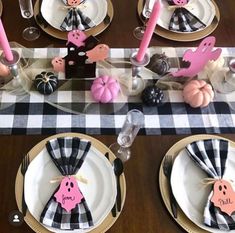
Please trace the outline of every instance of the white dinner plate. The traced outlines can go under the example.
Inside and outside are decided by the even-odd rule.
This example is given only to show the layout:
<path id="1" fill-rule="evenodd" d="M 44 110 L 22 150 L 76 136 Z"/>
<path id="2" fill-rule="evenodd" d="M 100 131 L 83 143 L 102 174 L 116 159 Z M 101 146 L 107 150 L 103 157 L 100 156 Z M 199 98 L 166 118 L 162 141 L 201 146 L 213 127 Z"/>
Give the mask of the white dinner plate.
<path id="1" fill-rule="evenodd" d="M 70 232 L 77 233 L 90 231 L 99 225 L 106 217 L 110 212 L 116 200 L 116 181 L 112 166 L 102 153 L 92 146 L 91 147 L 86 158 L 78 173 L 88 180 L 87 184 L 79 182 L 79 186 L 85 198 L 93 218 L 94 226 L 86 230 L 72 230 L 74 231 L 59 230 L 54 228 L 46 227 L 49 231 L 60 233 L 68 233 Z M 35 219 L 39 222 L 41 213 L 49 199 L 59 184 L 50 184 L 50 180 L 61 175 L 61 174 L 50 157 L 45 147 L 35 158 L 30 164 L 25 176 L 25 198 L 28 209 Z"/>
<path id="2" fill-rule="evenodd" d="M 215 16 L 215 7 L 211 0 L 191 0 L 192 2 L 187 9 L 194 15 L 199 19 L 207 26 L 211 25 L 212 22 Z M 162 1 L 162 9 L 160 13 L 160 16 L 158 21 L 158 25 L 162 27 L 167 30 L 169 30 L 169 23 L 174 10 L 171 9 L 170 11 L 168 8 L 169 5 L 166 0 Z M 193 33 L 191 32 L 183 32 L 175 31 L 173 32 L 180 33 Z M 154 0 L 150 3 L 152 4 L 151 9 L 153 6 Z M 196 31 L 199 31 L 204 29 L 206 28 L 202 28 L 198 30 Z"/>
<path id="3" fill-rule="evenodd" d="M 211 185 L 206 186 L 202 184 L 202 180 L 207 177 L 206 173 L 196 165 L 188 155 L 186 149 L 183 149 L 176 157 L 172 168 L 171 179 L 171 184 L 173 193 L 178 204 L 186 216 L 193 222 L 201 228 L 205 230 L 210 232 L 217 233 L 228 232 L 208 227 L 203 224 L 203 218 L 204 208 L 206 204 L 207 200 L 209 194 L 211 189 Z M 223 177 L 231 180 L 235 180 L 235 171 L 234 173 L 235 165 L 235 148 L 229 147 L 228 157 L 227 159 L 225 173 Z M 235 233 L 235 230 L 231 230 L 230 233 Z"/>
<path id="4" fill-rule="evenodd" d="M 49 24 L 53 27 L 61 31 L 60 27 L 62 23 L 68 12 L 68 10 L 64 8 L 65 5 L 62 0 L 43 0 L 42 3 L 41 7 L 41 11 L 42 15 Z M 89 17 L 94 23 L 95 25 L 99 25 L 104 19 L 107 13 L 107 1 L 105 0 L 87 0 L 83 3 L 85 6 L 82 10 L 84 14 L 85 15 Z"/>

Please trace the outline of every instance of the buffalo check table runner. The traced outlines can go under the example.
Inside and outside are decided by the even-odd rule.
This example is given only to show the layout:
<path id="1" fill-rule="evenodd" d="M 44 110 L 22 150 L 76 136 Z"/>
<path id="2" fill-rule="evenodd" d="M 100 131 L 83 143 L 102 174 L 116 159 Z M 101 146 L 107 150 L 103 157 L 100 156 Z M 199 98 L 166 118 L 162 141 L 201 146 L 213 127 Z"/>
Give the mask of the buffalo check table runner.
<path id="1" fill-rule="evenodd" d="M 115 101 L 106 107 L 113 110 L 105 111 L 105 105 L 96 104 L 91 112 L 81 113 L 76 113 L 72 111 L 67 111 L 67 106 L 74 105 L 84 105 L 91 100 L 89 88 L 85 85 L 83 90 L 78 91 L 70 89 L 57 91 L 51 96 L 45 97 L 39 94 L 33 89 L 20 101 L 10 95 L 7 91 L 0 90 L 1 106 L 9 106 L 0 110 L 0 134 L 52 134 L 64 132 L 77 132 L 89 134 L 118 134 L 128 111 L 135 108 L 141 110 L 145 116 L 145 122 L 144 127 L 140 130 L 140 134 L 145 135 L 189 134 L 208 133 L 235 133 L 235 108 L 231 107 L 231 103 L 235 102 L 235 98 L 231 98 L 227 100 L 217 98 L 205 108 L 191 108 L 188 104 L 184 103 L 182 96 L 182 91 L 170 90 L 165 92 L 167 98 L 165 104 L 159 107 L 149 107 L 143 104 L 138 96 Z M 52 58 L 56 56 L 65 56 L 67 52 L 67 48 L 47 48 L 27 49 L 21 48 L 19 51 L 22 57 L 35 60 L 35 63 L 41 60 L 46 62 L 48 68 Z M 131 68 L 127 65 L 130 56 L 135 49 L 110 49 L 110 60 L 117 60 L 116 68 L 120 73 L 130 72 Z M 171 62 L 171 70 L 177 69 L 177 60 L 180 61 L 184 52 L 188 48 L 173 48 L 167 47 L 159 48 L 153 47 L 149 49 L 150 53 L 165 53 L 169 58 Z M 223 56 L 225 59 L 225 63 L 235 55 L 235 48 L 223 48 Z M 34 69 L 39 73 L 46 69 L 39 66 Z M 65 80 L 63 74 L 59 73 L 59 78 L 61 81 Z M 154 79 L 151 75 L 144 79 Z M 78 92 L 83 94 L 78 98 Z M 91 83 L 91 80 L 87 80 L 86 83 Z"/>

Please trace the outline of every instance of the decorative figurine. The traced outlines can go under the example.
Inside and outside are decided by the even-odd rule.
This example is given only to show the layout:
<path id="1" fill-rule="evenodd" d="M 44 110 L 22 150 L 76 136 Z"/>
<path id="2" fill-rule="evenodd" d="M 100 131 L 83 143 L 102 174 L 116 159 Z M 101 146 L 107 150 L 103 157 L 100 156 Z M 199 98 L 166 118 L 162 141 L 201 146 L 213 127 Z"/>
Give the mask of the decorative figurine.
<path id="1" fill-rule="evenodd" d="M 91 87 L 91 93 L 94 99 L 99 102 L 104 103 L 112 102 L 118 95 L 118 94 L 120 90 L 120 86 L 116 79 L 113 78 L 108 76 L 101 76 L 97 78 L 96 78 L 93 83 Z"/>
<path id="2" fill-rule="evenodd" d="M 55 74 L 51 72 L 41 72 L 41 74 L 37 75 L 35 78 L 34 83 L 36 88 L 41 94 L 48 95 L 52 93 L 57 89 L 58 85 L 58 80 L 57 76 L 53 75 Z"/>
<path id="3" fill-rule="evenodd" d="M 155 54 L 150 58 L 150 62 L 149 63 L 146 67 L 152 71 L 156 73 L 161 76 L 166 74 L 170 68 L 169 58 L 163 53 L 164 54 Z"/>
<path id="4" fill-rule="evenodd" d="M 206 83 L 204 80 L 192 80 L 186 84 L 183 90 L 183 95 L 184 101 L 194 108 L 201 107 L 205 107 L 213 100 L 214 96 L 214 92 L 211 85 Z"/>
<path id="5" fill-rule="evenodd" d="M 161 105 L 163 103 L 164 95 L 163 91 L 159 88 L 154 85 L 153 85 L 145 88 L 142 93 L 141 98 L 143 102 L 144 103 L 149 106 L 154 106 Z"/>
<path id="6" fill-rule="evenodd" d="M 195 76 L 201 71 L 203 70 L 203 69 L 210 60 L 214 60 L 214 61 L 218 59 L 222 51 L 221 47 L 214 50 L 213 49 L 216 41 L 215 37 L 211 36 L 206 38 L 200 43 L 200 44 L 198 48 L 194 51 L 193 52 L 190 48 L 185 52 L 183 56 L 183 60 L 186 61 L 190 62 L 190 66 L 187 68 L 182 68 L 171 74 L 175 77 L 179 77 L 181 76 L 185 77 L 189 77 L 191 78 Z"/>

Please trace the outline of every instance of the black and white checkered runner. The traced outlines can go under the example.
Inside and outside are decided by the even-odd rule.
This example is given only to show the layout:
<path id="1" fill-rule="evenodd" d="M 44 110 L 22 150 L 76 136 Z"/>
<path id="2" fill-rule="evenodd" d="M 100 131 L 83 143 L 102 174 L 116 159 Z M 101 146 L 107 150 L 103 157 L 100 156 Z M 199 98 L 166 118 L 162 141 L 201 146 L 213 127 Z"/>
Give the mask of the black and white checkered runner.
<path id="1" fill-rule="evenodd" d="M 216 101 L 210 103 L 208 107 L 204 108 L 192 108 L 183 102 L 182 91 L 170 90 L 166 92 L 167 99 L 164 105 L 157 107 L 149 107 L 144 105 L 141 101 L 139 97 L 119 98 L 113 103 L 107 105 L 95 104 L 90 95 L 89 86 L 90 81 L 86 81 L 83 87 L 80 85 L 81 90 L 75 90 L 68 88 L 60 89 L 48 97 L 43 96 L 33 89 L 24 98 L 19 101 L 7 91 L 0 91 L 1 106 L 9 106 L 0 111 L 0 134 L 53 134 L 63 132 L 79 132 L 89 134 L 117 134 L 122 126 L 126 113 L 131 109 L 135 108 L 141 110 L 145 116 L 145 126 L 140 130 L 140 134 L 149 135 L 182 134 L 213 133 L 235 133 L 235 112 L 231 106 L 235 99 L 230 96 L 231 100 L 227 100 L 216 98 Z M 35 49 L 20 49 L 22 57 L 33 59 L 37 62 L 42 61 L 34 70 L 36 74 L 45 70 L 45 64 L 50 64 L 50 60 L 56 56 L 65 56 L 67 51 L 66 48 L 39 48 Z M 129 58 L 134 49 L 111 49 L 110 54 L 111 59 L 121 63 L 117 69 L 119 73 L 130 73 Z M 150 53 L 164 53 L 169 57 L 172 62 L 172 69 L 176 69 L 176 63 L 174 63 L 177 57 L 181 57 L 186 48 L 174 48 L 167 47 L 163 48 L 150 48 Z M 235 54 L 235 48 L 223 48 L 223 55 L 226 61 Z M 64 75 L 59 73 L 59 80 L 64 81 Z M 152 77 L 147 75 L 146 79 L 152 79 Z M 78 111 L 68 111 L 71 109 L 78 109 Z M 86 111 L 79 112 L 81 109 Z M 88 108 L 92 106 L 91 111 Z"/>

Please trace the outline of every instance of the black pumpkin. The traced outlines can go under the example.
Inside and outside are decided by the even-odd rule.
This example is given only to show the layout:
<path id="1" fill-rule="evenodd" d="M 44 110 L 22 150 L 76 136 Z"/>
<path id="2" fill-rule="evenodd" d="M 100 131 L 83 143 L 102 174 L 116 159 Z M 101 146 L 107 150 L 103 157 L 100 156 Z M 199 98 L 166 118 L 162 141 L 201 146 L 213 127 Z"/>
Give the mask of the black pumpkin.
<path id="1" fill-rule="evenodd" d="M 164 54 L 154 54 L 150 59 L 150 61 L 148 65 L 147 64 L 147 68 L 156 73 L 159 75 L 163 75 L 167 73 L 170 68 L 169 58 L 163 53 Z"/>
<path id="2" fill-rule="evenodd" d="M 41 72 L 43 73 L 36 75 L 34 83 L 36 88 L 39 92 L 43 94 L 48 95 L 54 92 L 57 88 L 58 84 L 58 80 L 57 76 L 53 75 L 55 74 L 51 72 Z"/>
<path id="3" fill-rule="evenodd" d="M 155 106 L 163 104 L 164 95 L 163 91 L 154 85 L 153 85 L 145 88 L 142 93 L 141 98 L 143 102 L 144 103 L 149 106 Z"/>

